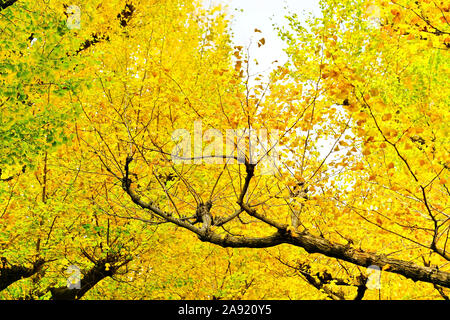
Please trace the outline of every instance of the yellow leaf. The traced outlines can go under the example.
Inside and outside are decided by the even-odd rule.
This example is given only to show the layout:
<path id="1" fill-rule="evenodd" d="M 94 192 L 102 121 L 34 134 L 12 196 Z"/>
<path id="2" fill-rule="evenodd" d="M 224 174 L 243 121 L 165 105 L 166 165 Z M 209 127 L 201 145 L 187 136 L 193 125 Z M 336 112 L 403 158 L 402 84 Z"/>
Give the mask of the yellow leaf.
<path id="1" fill-rule="evenodd" d="M 262 47 L 261 46 L 265 45 L 265 39 L 263 38 L 261 38 L 258 43 L 258 47 Z"/>
<path id="2" fill-rule="evenodd" d="M 385 271 L 391 268 L 391 265 L 387 264 L 382 267 L 382 271 Z"/>
<path id="3" fill-rule="evenodd" d="M 296 232 L 296 229 L 291 225 L 289 226 L 288 226 L 286 230 L 288 231 L 291 236 L 295 236 Z"/>

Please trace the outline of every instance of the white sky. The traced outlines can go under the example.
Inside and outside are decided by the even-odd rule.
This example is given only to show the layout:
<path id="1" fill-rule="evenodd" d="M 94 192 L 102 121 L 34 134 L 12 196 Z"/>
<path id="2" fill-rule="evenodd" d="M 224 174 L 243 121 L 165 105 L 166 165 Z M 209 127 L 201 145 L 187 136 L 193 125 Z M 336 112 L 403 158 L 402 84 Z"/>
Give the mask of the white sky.
<path id="1" fill-rule="evenodd" d="M 287 24 L 285 17 L 289 11 L 297 13 L 299 17 L 303 17 L 303 12 L 312 12 L 316 15 L 320 15 L 319 0 L 214 0 L 203 0 L 206 6 L 217 3 L 229 6 L 229 11 L 234 17 L 231 27 L 234 34 L 234 41 L 235 45 L 240 45 L 246 48 L 251 44 L 250 49 L 250 63 L 255 59 L 258 61 L 258 65 L 252 64 L 250 70 L 252 74 L 263 72 L 266 77 L 273 68 L 285 62 L 287 57 L 283 50 L 285 46 L 274 29 L 273 24 L 280 26 L 286 26 Z M 258 49 L 257 43 L 261 38 L 265 38 L 265 45 Z M 254 33 L 255 27 L 263 32 L 261 33 Z M 274 60 L 278 60 L 278 64 L 272 64 Z M 239 11 L 243 8 L 243 12 Z"/>

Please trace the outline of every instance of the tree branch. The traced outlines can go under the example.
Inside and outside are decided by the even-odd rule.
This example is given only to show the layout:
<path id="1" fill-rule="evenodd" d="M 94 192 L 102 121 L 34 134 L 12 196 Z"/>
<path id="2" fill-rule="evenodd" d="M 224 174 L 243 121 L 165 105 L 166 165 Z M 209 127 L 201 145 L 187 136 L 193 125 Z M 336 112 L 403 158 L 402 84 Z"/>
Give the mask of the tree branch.
<path id="1" fill-rule="evenodd" d="M 299 232 L 288 231 L 289 226 L 272 220 L 260 214 L 255 210 L 243 203 L 243 197 L 250 181 L 251 172 L 247 172 L 247 176 L 245 184 L 238 202 L 242 209 L 252 216 L 257 218 L 263 222 L 276 228 L 277 230 L 274 234 L 264 237 L 255 238 L 242 236 L 234 236 L 218 234 L 209 229 L 200 229 L 188 222 L 175 218 L 169 213 L 164 212 L 152 204 L 144 202 L 140 198 L 131 188 L 131 181 L 129 177 L 129 165 L 133 159 L 128 156 L 125 166 L 125 176 L 122 180 L 122 187 L 134 203 L 144 209 L 148 209 L 160 217 L 179 226 L 189 230 L 197 234 L 201 241 L 209 242 L 223 247 L 244 248 L 264 248 L 276 246 L 284 243 L 293 245 L 304 249 L 309 253 L 318 253 L 330 257 L 335 258 L 352 263 L 359 266 L 368 267 L 372 265 L 376 265 L 385 271 L 398 274 L 415 281 L 422 281 L 450 288 L 450 273 L 438 270 L 434 268 L 420 266 L 410 262 L 392 258 L 372 252 L 367 252 L 353 248 L 349 245 L 344 245 L 330 241 L 322 237 L 316 236 L 311 234 L 307 231 Z"/>
<path id="2" fill-rule="evenodd" d="M 56 288 L 50 288 L 51 295 L 51 300 L 77 300 L 81 298 L 100 281 L 107 277 L 111 277 L 117 272 L 119 268 L 125 265 L 132 260 L 129 257 L 124 259 L 119 256 L 109 256 L 109 257 L 95 261 L 94 265 L 84 276 L 81 280 L 79 289 L 75 288 L 62 287 Z"/>
<path id="3" fill-rule="evenodd" d="M 10 6 L 11 6 L 16 2 L 18 1 L 16 0 L 8 0 L 4 1 L 0 1 L 0 11 L 5 9 L 9 7 Z"/>

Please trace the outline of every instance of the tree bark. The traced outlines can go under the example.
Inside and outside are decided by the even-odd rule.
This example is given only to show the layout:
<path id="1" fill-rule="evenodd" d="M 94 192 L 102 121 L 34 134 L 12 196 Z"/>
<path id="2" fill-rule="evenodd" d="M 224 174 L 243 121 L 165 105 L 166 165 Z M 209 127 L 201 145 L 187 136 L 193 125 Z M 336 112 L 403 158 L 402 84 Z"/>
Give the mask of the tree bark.
<path id="1" fill-rule="evenodd" d="M 376 265 L 381 269 L 385 268 L 385 271 L 398 274 L 415 281 L 422 281 L 450 288 L 450 273 L 442 271 L 429 267 L 420 266 L 410 262 L 397 259 L 391 258 L 371 252 L 367 252 L 345 245 L 335 243 L 321 237 L 315 236 L 307 232 L 297 233 L 293 236 L 286 232 L 280 231 L 271 236 L 260 238 L 253 238 L 224 236 L 213 234 L 200 238 L 204 241 L 207 241 L 225 247 L 235 247 L 262 248 L 275 246 L 284 243 L 290 244 L 304 249 L 309 253 L 317 253 L 349 262 L 362 267 L 368 267 L 372 265 Z"/>
<path id="2" fill-rule="evenodd" d="M 16 2 L 18 1 L 16 0 L 10 0 L 2 1 L 0 0 L 0 11 L 5 9 L 10 6 L 11 6 Z"/>
<path id="3" fill-rule="evenodd" d="M 109 256 L 108 258 L 97 260 L 94 265 L 84 276 L 81 280 L 79 289 L 75 288 L 62 287 L 56 288 L 50 288 L 51 296 L 50 300 L 77 300 L 81 298 L 99 282 L 105 278 L 110 277 L 117 273 L 118 269 L 130 262 L 132 258 L 123 258 L 119 256 Z M 93 261 L 92 257 L 88 257 Z"/>
<path id="4" fill-rule="evenodd" d="M 114 274 L 113 269 L 107 270 L 104 263 L 96 265 L 88 271 L 88 272 L 81 281 L 80 289 L 69 289 L 68 287 L 50 288 L 51 295 L 51 300 L 74 300 L 79 299 L 82 297 L 99 282 L 105 278 Z"/>
<path id="5" fill-rule="evenodd" d="M 250 215 L 271 226 L 278 230 L 270 236 L 256 238 L 241 236 L 235 236 L 219 234 L 210 229 L 198 228 L 188 222 L 175 218 L 170 214 L 161 210 L 152 203 L 148 203 L 144 201 L 135 193 L 131 187 L 132 182 L 129 178 L 129 165 L 133 159 L 128 157 L 125 164 L 125 176 L 122 180 L 122 187 L 134 203 L 140 207 L 149 210 L 167 221 L 189 230 L 197 234 L 200 240 L 218 245 L 223 247 L 244 248 L 264 248 L 273 247 L 282 244 L 290 244 L 302 248 L 309 253 L 316 253 L 352 263 L 359 266 L 366 267 L 374 265 L 385 271 L 398 274 L 414 281 L 421 281 L 448 288 L 450 288 L 450 273 L 429 267 L 417 265 L 411 262 L 392 258 L 372 252 L 367 252 L 354 248 L 349 244 L 345 245 L 333 242 L 321 237 L 310 234 L 308 231 L 300 232 L 292 232 L 287 230 L 289 226 L 270 219 L 256 212 L 256 210 L 250 208 L 242 202 L 243 198 L 242 194 L 246 193 L 246 187 L 253 173 L 252 171 L 247 170 L 246 182 L 238 202 L 242 209 Z"/>
<path id="6" fill-rule="evenodd" d="M 4 290 L 10 285 L 17 281 L 21 280 L 21 279 L 30 277 L 37 273 L 42 267 L 46 262 L 43 260 L 38 260 L 32 265 L 34 266 L 30 268 L 22 266 L 16 265 L 0 267 L 0 291 Z"/>

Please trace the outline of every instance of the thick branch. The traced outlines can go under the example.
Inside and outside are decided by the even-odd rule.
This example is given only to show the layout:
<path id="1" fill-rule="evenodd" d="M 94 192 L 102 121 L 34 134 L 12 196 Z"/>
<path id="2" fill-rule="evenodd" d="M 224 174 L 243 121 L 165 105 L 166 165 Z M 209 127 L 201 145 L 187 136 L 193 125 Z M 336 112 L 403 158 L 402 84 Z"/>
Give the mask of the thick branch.
<path id="1" fill-rule="evenodd" d="M 2 1 L 0 0 L 0 11 L 5 9 L 10 6 L 11 6 L 16 2 L 18 1 L 16 0 L 10 0 Z"/>
<path id="2" fill-rule="evenodd" d="M 344 245 L 332 242 L 324 238 L 313 235 L 306 231 L 302 232 L 288 232 L 288 226 L 272 220 L 260 214 L 243 203 L 243 196 L 250 179 L 248 178 L 239 199 L 238 203 L 245 212 L 278 229 L 275 233 L 266 237 L 253 238 L 241 236 L 234 236 L 218 234 L 209 229 L 206 230 L 197 228 L 188 222 L 175 218 L 169 213 L 164 212 L 152 204 L 144 202 L 131 188 L 131 181 L 129 178 L 129 165 L 133 159 L 130 157 L 126 160 L 125 169 L 125 176 L 122 180 L 122 187 L 127 193 L 135 204 L 144 209 L 148 209 L 160 217 L 179 226 L 189 230 L 195 233 L 199 236 L 200 240 L 212 243 L 224 247 L 231 247 L 264 248 L 276 246 L 285 243 L 300 247 L 304 249 L 309 253 L 318 253 L 330 257 L 335 258 L 352 263 L 359 266 L 366 267 L 374 265 L 384 269 L 389 272 L 398 274 L 415 281 L 422 281 L 450 288 L 450 273 L 445 272 L 432 268 L 419 266 L 410 262 L 391 258 L 371 252 L 367 252 L 353 248 L 349 245 Z M 251 172 L 247 172 L 247 177 L 252 177 Z"/>
<path id="3" fill-rule="evenodd" d="M 2 258 L 2 266 L 0 266 L 0 291 L 4 290 L 10 285 L 17 281 L 21 280 L 21 279 L 30 277 L 37 273 L 41 269 L 45 262 L 44 260 L 38 260 L 34 262 L 32 267 L 30 268 L 22 266 L 16 265 L 7 266 L 6 258 Z"/>
<path id="4" fill-rule="evenodd" d="M 110 40 L 109 36 L 95 33 L 93 34 L 92 35 L 92 39 L 89 39 L 83 42 L 80 47 L 75 53 L 75 55 L 79 54 L 79 53 L 88 49 L 98 43 L 104 40 L 104 41 L 108 41 Z"/>
<path id="5" fill-rule="evenodd" d="M 110 41 L 110 37 L 107 35 L 103 34 L 93 33 L 92 35 L 92 39 L 89 39 L 82 43 L 82 44 L 75 54 L 79 54 L 79 53 L 88 49 L 98 43 L 102 41 Z M 122 27 L 126 27 L 130 21 L 136 9 L 132 4 L 127 3 L 122 11 L 117 15 L 117 19 L 118 19 L 120 24 Z"/>
<path id="6" fill-rule="evenodd" d="M 130 196 L 131 200 L 141 208 L 149 210 L 159 217 L 167 221 L 175 224 L 179 226 L 187 229 L 195 233 L 200 236 L 204 236 L 204 232 L 190 223 L 184 220 L 173 217 L 170 213 L 166 213 L 158 208 L 152 203 L 147 202 L 143 201 L 139 195 L 135 193 L 131 186 L 132 180 L 131 182 L 129 171 L 129 166 L 133 159 L 132 157 L 127 157 L 125 165 L 125 176 L 122 180 L 122 187 L 125 192 Z"/>
<path id="7" fill-rule="evenodd" d="M 122 27 L 126 27 L 130 21 L 136 9 L 131 3 L 127 3 L 125 6 L 125 8 L 119 13 L 117 17 Z"/>
<path id="8" fill-rule="evenodd" d="M 119 258 L 114 256 L 106 259 L 103 259 L 96 261 L 95 265 L 87 272 L 81 280 L 79 289 L 75 288 L 70 289 L 68 287 L 50 288 L 51 295 L 51 300 L 77 300 L 82 297 L 99 282 L 105 278 L 113 276 L 117 271 L 120 267 L 128 263 L 132 259 L 125 259 L 122 263 L 118 264 Z"/>
<path id="9" fill-rule="evenodd" d="M 349 262 L 362 267 L 368 267 L 372 265 L 376 265 L 381 268 L 386 267 L 385 271 L 398 274 L 415 281 L 422 281 L 450 288 L 450 273 L 442 271 L 429 267 L 423 267 L 407 261 L 391 258 L 371 252 L 367 252 L 355 249 L 347 245 L 338 244 L 317 236 L 312 235 L 307 232 L 298 233 L 293 237 L 287 233 L 277 232 L 271 236 L 259 238 L 254 238 L 230 236 L 224 236 L 214 233 L 210 234 L 206 241 L 225 247 L 236 247 L 263 248 L 272 247 L 284 243 L 288 243 L 303 248 L 309 253 L 317 253 Z"/>
<path id="10" fill-rule="evenodd" d="M 2 170 L 0 167 L 0 181 L 4 182 L 11 181 L 14 177 L 18 177 L 22 173 L 25 173 L 26 169 L 26 165 L 23 165 L 21 172 L 21 173 L 18 173 L 14 175 L 10 176 L 6 178 L 2 178 L 1 175 L 2 177 Z"/>

